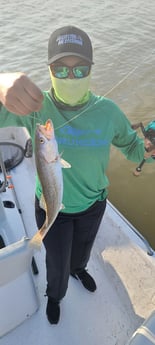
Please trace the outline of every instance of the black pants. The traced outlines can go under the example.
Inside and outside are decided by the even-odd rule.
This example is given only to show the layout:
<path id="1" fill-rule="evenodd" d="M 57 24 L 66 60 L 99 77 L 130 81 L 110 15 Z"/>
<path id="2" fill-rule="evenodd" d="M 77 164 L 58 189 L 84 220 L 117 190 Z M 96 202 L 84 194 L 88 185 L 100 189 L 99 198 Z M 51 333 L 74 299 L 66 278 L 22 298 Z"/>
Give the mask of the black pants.
<path id="1" fill-rule="evenodd" d="M 47 295 L 57 300 L 61 300 L 65 296 L 68 285 L 68 282 L 70 273 L 77 273 L 86 267 L 89 259 L 91 250 L 104 212 L 106 207 L 106 200 L 102 201 L 98 201 L 85 211 L 74 214 L 59 213 L 54 223 L 44 239 L 44 243 L 46 250 L 47 285 L 47 289 L 46 291 Z M 36 197 L 35 206 L 36 220 L 38 228 L 42 226 L 46 215 L 44 210 L 39 207 L 38 199 Z"/>

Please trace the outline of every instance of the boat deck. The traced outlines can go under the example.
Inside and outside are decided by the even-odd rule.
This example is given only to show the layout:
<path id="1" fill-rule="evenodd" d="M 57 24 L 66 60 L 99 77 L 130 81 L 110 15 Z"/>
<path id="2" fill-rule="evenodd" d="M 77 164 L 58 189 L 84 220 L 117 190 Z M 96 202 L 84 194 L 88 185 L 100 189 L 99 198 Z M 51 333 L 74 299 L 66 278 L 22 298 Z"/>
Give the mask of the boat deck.
<path id="1" fill-rule="evenodd" d="M 27 316 L 25 321 L 8 333 L 1 337 L 0 342 L 1 345 L 25 345 L 29 344 L 34 345 L 83 345 L 87 344 L 92 345 L 126 345 L 132 334 L 152 312 L 155 308 L 155 291 L 154 287 L 155 277 L 155 255 L 149 256 L 145 245 L 132 229 L 131 224 L 108 202 L 107 208 L 99 230 L 88 266 L 89 273 L 95 278 L 97 285 L 97 291 L 91 293 L 84 289 L 80 282 L 70 277 L 69 284 L 66 296 L 61 302 L 61 315 L 59 325 L 50 325 L 46 317 L 46 307 L 47 297 L 45 297 L 46 283 L 45 256 L 45 251 L 43 245 L 40 252 L 34 254 L 39 271 L 39 275 L 33 275 L 33 278 L 39 301 L 39 308 L 31 317 Z M 24 158 L 24 161 L 17 167 L 11 171 L 12 179 L 15 188 L 1 193 L 1 200 L 12 200 L 17 206 L 13 209 L 5 209 L 6 217 L 7 221 L 3 230 L 3 210 L 0 211 L 1 231 L 5 238 L 6 245 L 20 240 L 24 234 L 24 228 L 26 231 L 25 235 L 31 238 L 37 229 L 34 219 L 34 198 L 35 178 L 33 162 L 30 158 Z M 24 139 L 23 146 L 25 145 L 25 141 L 24 132 L 19 132 L 13 128 L 5 130 L 1 128 L 1 138 L 17 141 Z M 14 299 L 14 291 L 10 289 L 11 298 L 9 303 L 6 285 L 6 292 L 1 300 L 0 314 L 2 306 L 8 305 L 6 315 L 0 315 L 1 321 L 4 316 L 9 319 L 9 306 L 11 311 L 13 307 L 11 303 Z M 20 298 L 29 301 L 29 294 L 24 284 Z M 18 310 L 20 301 L 18 303 L 18 290 L 15 289 L 17 301 L 13 311 L 15 314 Z M 18 208 L 23 210 L 19 215 Z M 2 291 L 0 286 L 0 296 Z"/>
<path id="2" fill-rule="evenodd" d="M 45 253 L 43 246 L 40 253 L 35 254 L 36 261 L 39 269 L 39 275 L 34 277 L 35 283 L 37 289 L 40 302 L 39 310 L 22 324 L 12 331 L 3 337 L 0 341 L 2 345 L 22 344 L 25 345 L 29 344 L 46 345 L 54 344 L 79 345 L 89 344 L 90 345 L 98 345 L 102 344 L 111 345 L 125 345 L 135 330 L 154 309 L 155 300 L 154 283 L 155 279 L 154 258 L 148 256 L 145 250 L 133 243 L 133 239 L 129 239 L 123 228 L 128 226 L 124 220 L 108 205 L 105 218 L 102 222 L 88 267 L 95 279 L 98 287 L 96 293 L 90 293 L 86 291 L 80 283 L 71 277 L 69 281 L 69 285 L 66 297 L 61 301 L 61 317 L 58 325 L 50 325 L 47 320 L 45 315 L 46 305 L 46 298 L 44 295 L 46 286 L 44 258 Z"/>

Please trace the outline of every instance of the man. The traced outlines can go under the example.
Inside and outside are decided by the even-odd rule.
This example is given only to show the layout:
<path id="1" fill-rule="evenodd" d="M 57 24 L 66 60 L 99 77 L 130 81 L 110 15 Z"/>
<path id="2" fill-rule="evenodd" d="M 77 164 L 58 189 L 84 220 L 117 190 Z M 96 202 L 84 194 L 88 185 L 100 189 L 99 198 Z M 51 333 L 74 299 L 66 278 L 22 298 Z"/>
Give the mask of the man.
<path id="1" fill-rule="evenodd" d="M 58 323 L 60 315 L 60 301 L 65 296 L 68 285 L 69 275 L 79 280 L 88 291 L 92 292 L 96 291 L 96 283 L 86 269 L 92 248 L 106 205 L 108 180 L 105 172 L 108 166 L 111 144 L 116 145 L 128 159 L 140 163 L 144 157 L 145 150 L 143 140 L 137 137 L 136 132 L 132 130 L 130 123 L 116 104 L 110 100 L 93 94 L 90 90 L 91 71 L 93 63 L 92 45 L 89 36 L 77 27 L 68 26 L 57 29 L 50 37 L 48 47 L 48 62 L 52 86 L 50 90 L 42 92 L 24 73 L 0 74 L 0 100 L 2 104 L 0 115 L 0 126 L 14 125 L 27 127 L 33 139 L 37 121 L 44 123 L 48 118 L 52 119 L 59 148 L 59 152 L 63 152 L 63 158 L 71 164 L 71 169 L 63 169 L 64 188 L 63 203 L 65 207 L 59 214 L 44 240 L 46 251 L 47 285 L 46 293 L 48 298 L 46 312 L 48 320 L 52 324 Z M 37 180 L 35 209 L 38 228 L 43 224 L 45 217 L 45 212 L 40 206 L 39 202 L 42 192 L 39 180 Z M 147 142 L 147 149 L 151 145 Z M 150 156 L 155 152 L 151 151 Z"/>

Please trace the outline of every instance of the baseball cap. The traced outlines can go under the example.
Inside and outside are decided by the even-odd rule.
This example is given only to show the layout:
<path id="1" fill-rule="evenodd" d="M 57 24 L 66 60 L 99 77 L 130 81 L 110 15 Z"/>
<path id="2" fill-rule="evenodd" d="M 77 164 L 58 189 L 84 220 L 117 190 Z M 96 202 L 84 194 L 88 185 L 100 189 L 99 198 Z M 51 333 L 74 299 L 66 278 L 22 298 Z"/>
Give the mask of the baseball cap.
<path id="1" fill-rule="evenodd" d="M 72 26 L 65 26 L 63 27 L 58 29 L 54 31 L 51 35 L 49 39 L 48 46 L 48 65 L 52 63 L 61 58 L 72 55 L 81 57 L 82 58 L 86 60 L 90 63 L 93 64 L 93 54 L 91 41 L 88 35 L 82 30 L 76 27 Z"/>

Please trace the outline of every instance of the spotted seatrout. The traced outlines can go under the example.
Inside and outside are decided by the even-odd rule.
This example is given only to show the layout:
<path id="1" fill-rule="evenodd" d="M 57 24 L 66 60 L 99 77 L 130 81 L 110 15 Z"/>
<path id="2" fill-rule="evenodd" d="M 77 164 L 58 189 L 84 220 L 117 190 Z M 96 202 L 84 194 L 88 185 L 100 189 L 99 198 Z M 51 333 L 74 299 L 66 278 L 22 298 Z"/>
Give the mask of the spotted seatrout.
<path id="1" fill-rule="evenodd" d="M 42 195 L 40 201 L 40 206 L 44 209 L 46 213 L 46 217 L 45 221 L 43 225 L 37 232 L 30 241 L 30 245 L 34 247 L 39 249 L 41 245 L 43 239 L 47 233 L 57 216 L 57 215 L 62 207 L 63 185 L 62 171 L 62 167 L 67 168 L 71 167 L 68 163 L 61 158 L 58 151 L 58 146 L 55 137 L 54 133 L 54 129 L 51 119 L 47 120 L 45 125 L 37 124 L 36 128 L 35 139 L 35 157 L 36 167 L 38 175 L 42 188 Z"/>

